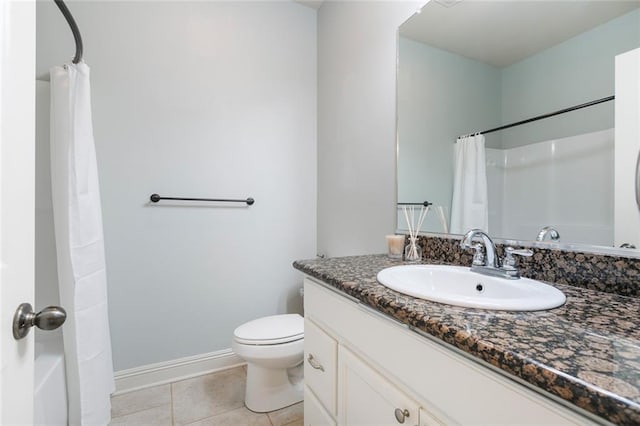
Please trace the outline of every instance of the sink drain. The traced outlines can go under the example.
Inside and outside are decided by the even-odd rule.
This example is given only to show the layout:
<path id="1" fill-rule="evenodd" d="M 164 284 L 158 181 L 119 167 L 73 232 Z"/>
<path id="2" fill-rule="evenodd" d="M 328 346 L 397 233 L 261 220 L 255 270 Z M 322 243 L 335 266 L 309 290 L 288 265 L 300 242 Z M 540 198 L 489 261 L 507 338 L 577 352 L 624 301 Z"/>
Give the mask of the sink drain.
<path id="1" fill-rule="evenodd" d="M 484 291 L 484 287 L 482 283 L 478 283 L 476 286 L 476 290 L 481 293 Z"/>

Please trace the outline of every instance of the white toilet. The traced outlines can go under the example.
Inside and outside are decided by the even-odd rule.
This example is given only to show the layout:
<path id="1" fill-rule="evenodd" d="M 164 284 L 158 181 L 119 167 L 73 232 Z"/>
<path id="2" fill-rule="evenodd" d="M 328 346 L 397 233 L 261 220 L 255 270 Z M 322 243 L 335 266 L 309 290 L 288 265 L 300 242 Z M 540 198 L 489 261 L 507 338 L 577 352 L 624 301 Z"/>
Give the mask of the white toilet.
<path id="1" fill-rule="evenodd" d="M 236 354 L 246 360 L 248 365 L 245 401 L 246 407 L 255 412 L 266 412 L 276 410 L 294 404 L 303 400 L 303 385 L 304 321 L 303 317 L 297 314 L 286 314 L 260 318 L 246 323 L 235 329 L 232 348 Z"/>

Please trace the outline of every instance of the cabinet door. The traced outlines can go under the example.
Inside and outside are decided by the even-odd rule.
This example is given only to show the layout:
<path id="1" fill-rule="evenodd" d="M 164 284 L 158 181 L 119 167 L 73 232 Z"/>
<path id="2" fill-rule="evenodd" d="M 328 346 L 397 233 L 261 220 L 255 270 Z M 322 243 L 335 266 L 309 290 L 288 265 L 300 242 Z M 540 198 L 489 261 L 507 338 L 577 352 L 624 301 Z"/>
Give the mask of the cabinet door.
<path id="1" fill-rule="evenodd" d="M 335 426 L 336 423 L 310 389 L 305 385 L 304 392 L 304 426 Z"/>
<path id="2" fill-rule="evenodd" d="M 309 319 L 305 317 L 304 367 L 305 383 L 317 397 L 321 403 L 333 417 L 336 413 L 336 395 L 337 343 L 332 337 L 327 334 Z"/>
<path id="3" fill-rule="evenodd" d="M 379 425 L 379 426 L 404 424 L 409 425 L 419 425 L 419 405 L 371 367 L 344 347 L 340 346 L 339 351 L 339 370 L 338 385 L 339 407 L 338 412 L 339 424 L 353 426 L 360 425 L 364 426 Z"/>
<path id="4" fill-rule="evenodd" d="M 442 426 L 445 424 L 429 412 L 423 409 L 420 409 L 419 418 L 420 416 L 420 421 L 419 425 L 422 426 Z"/>

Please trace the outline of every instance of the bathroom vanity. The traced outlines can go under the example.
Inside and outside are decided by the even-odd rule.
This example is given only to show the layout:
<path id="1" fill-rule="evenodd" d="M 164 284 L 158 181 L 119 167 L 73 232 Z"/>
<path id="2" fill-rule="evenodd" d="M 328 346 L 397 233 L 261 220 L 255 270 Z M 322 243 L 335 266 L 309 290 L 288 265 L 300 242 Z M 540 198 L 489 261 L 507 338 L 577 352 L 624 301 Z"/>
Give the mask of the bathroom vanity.
<path id="1" fill-rule="evenodd" d="M 381 255 L 338 258 L 295 262 L 294 266 L 305 274 L 305 425 L 404 424 L 417 425 L 466 424 L 640 424 L 640 339 L 632 324 L 637 322 L 640 303 L 637 299 L 554 283 L 567 297 L 566 305 L 549 311 L 529 312 L 504 312 L 457 307 L 404 296 L 377 283 L 376 275 L 381 269 L 403 263 Z"/>

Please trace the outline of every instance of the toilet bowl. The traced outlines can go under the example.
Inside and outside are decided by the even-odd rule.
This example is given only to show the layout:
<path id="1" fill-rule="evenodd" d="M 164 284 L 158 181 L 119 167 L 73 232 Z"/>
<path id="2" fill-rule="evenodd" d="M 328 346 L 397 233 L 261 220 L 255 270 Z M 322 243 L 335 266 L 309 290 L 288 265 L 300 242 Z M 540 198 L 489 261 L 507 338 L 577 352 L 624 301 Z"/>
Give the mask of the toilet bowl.
<path id="1" fill-rule="evenodd" d="M 255 412 L 266 412 L 276 410 L 299 402 L 303 400 L 302 365 L 304 349 L 304 322 L 303 317 L 297 314 L 287 314 L 260 318 L 246 323 L 235 329 L 232 345 L 233 351 L 247 362 L 247 378 L 245 398 L 245 406 Z"/>

